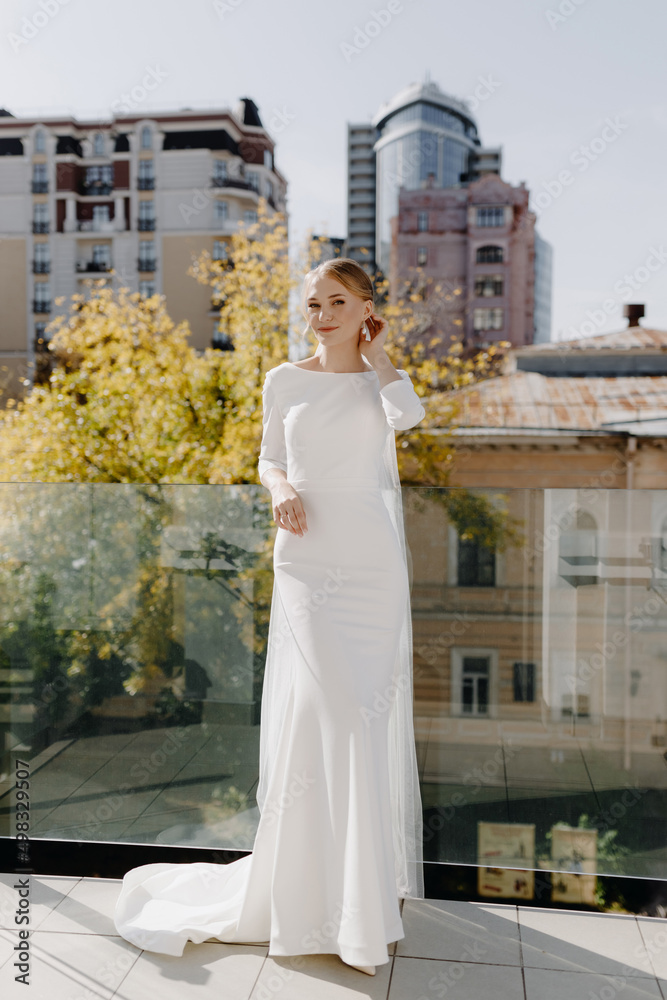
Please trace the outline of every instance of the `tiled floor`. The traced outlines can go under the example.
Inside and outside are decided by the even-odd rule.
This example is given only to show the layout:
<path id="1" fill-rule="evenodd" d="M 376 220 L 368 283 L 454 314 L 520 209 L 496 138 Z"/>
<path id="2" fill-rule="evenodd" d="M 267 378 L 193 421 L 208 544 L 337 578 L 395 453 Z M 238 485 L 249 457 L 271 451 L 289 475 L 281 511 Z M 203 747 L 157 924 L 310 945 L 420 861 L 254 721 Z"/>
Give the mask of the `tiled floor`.
<path id="1" fill-rule="evenodd" d="M 18 900 L 14 874 L 0 875 L 0 996 L 5 1000 L 28 996 L 32 1000 L 91 1000 L 96 997 L 141 1000 L 151 994 L 160 1000 L 210 998 L 217 1000 L 350 1000 L 355 997 L 391 1000 L 603 1000 L 667 1000 L 667 919 L 601 914 L 510 905 L 428 900 L 405 900 L 402 908 L 405 937 L 393 946 L 390 959 L 372 978 L 347 966 L 334 954 L 275 959 L 268 956 L 268 946 L 244 946 L 219 943 L 188 944 L 182 957 L 175 958 L 138 950 L 117 934 L 112 919 L 120 880 L 31 875 L 30 991 L 14 979 L 19 927 L 13 922 Z"/>

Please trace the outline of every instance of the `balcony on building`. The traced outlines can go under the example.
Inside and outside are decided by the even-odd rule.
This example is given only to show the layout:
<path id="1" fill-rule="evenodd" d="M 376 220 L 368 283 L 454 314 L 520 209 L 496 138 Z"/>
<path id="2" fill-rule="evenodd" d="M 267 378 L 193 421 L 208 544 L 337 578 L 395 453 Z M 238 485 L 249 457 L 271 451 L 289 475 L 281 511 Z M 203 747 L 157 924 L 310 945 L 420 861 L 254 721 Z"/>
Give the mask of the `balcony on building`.
<path id="1" fill-rule="evenodd" d="M 31 190 L 33 194 L 43 193 L 47 193 L 49 189 L 49 185 L 48 180 L 33 180 L 31 183 Z"/>
<path id="2" fill-rule="evenodd" d="M 156 257 L 139 257 L 137 261 L 137 269 L 141 272 L 152 272 L 156 270 Z"/>
<path id="3" fill-rule="evenodd" d="M 91 272 L 106 273 L 110 272 L 112 269 L 112 264 L 110 260 L 90 260 L 80 259 L 76 261 L 76 271 L 79 273 L 87 273 Z"/>
<path id="4" fill-rule="evenodd" d="M 211 186 L 218 188 L 229 188 L 255 194 L 257 197 L 259 193 L 256 185 L 240 178 L 214 176 L 211 177 Z"/>
<path id="5" fill-rule="evenodd" d="M 32 306 L 32 311 L 35 313 L 50 313 L 51 309 L 51 303 L 50 299 L 33 299 Z"/>
<path id="6" fill-rule="evenodd" d="M 137 180 L 137 186 L 138 190 L 154 190 L 155 186 L 155 177 L 139 177 Z"/>
<path id="7" fill-rule="evenodd" d="M 50 223 L 47 221 L 33 221 L 32 226 L 32 232 L 35 233 L 42 234 L 49 233 L 50 229 Z"/>
<path id="8" fill-rule="evenodd" d="M 109 196 L 113 194 L 114 190 L 113 184 L 105 181 L 92 181 L 90 182 L 82 181 L 78 187 L 79 194 L 86 196 Z"/>
<path id="9" fill-rule="evenodd" d="M 51 267 L 51 262 L 46 260 L 32 260 L 32 273 L 37 274 L 46 274 L 50 273 Z"/>
<path id="10" fill-rule="evenodd" d="M 112 233 L 116 231 L 115 221 L 112 219 L 81 219 L 77 221 L 77 231 L 95 233 Z"/>
<path id="11" fill-rule="evenodd" d="M 139 231 L 154 231 L 156 227 L 156 219 L 141 219 L 141 218 L 137 220 L 137 227 Z"/>

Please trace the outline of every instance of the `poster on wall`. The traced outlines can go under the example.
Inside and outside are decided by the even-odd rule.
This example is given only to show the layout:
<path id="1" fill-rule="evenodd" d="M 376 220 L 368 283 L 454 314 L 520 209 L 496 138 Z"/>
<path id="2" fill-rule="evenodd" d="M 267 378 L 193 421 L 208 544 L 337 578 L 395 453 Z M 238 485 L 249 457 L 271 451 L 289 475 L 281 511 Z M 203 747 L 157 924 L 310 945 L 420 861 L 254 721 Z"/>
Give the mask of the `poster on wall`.
<path id="1" fill-rule="evenodd" d="M 501 824 L 479 821 L 478 826 L 478 894 L 490 898 L 512 898 L 531 899 L 534 895 L 534 871 L 528 870 L 534 866 L 535 842 L 535 824 Z"/>
<path id="2" fill-rule="evenodd" d="M 567 869 L 552 872 L 552 902 L 568 902 L 595 905 L 596 901 L 595 896 L 597 885 L 597 830 L 571 827 L 562 824 L 552 826 L 551 849 L 551 862 L 554 869 Z"/>

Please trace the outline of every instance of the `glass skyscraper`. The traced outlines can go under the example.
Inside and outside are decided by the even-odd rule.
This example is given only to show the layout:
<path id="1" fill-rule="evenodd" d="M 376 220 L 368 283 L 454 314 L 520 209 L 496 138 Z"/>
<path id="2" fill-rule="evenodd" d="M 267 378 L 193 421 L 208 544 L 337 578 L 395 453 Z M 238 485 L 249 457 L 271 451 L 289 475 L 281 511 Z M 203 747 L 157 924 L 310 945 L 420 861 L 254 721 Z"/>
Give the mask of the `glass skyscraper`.
<path id="1" fill-rule="evenodd" d="M 377 132 L 375 142 L 377 195 L 375 244 L 377 263 L 384 272 L 388 272 L 391 242 L 390 219 L 398 213 L 398 193 L 401 186 L 409 190 L 418 189 L 433 174 L 433 186 L 450 188 L 464 185 L 476 176 L 475 165 L 481 145 L 476 124 L 465 104 L 444 94 L 435 83 L 429 81 L 421 84 L 411 84 L 380 109 L 372 122 Z"/>

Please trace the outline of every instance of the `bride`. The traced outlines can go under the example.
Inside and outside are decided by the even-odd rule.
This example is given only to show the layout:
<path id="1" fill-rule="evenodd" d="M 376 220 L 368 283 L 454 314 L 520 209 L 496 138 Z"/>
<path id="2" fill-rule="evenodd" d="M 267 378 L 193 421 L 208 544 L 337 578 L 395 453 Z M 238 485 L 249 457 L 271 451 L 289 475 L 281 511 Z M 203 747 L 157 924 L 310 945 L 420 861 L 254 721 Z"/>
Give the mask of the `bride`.
<path id="1" fill-rule="evenodd" d="M 130 870 L 124 878 L 114 917 L 118 932 L 144 949 L 180 956 L 187 940 L 268 943 L 270 957 L 331 952 L 369 975 L 389 959 L 387 945 L 404 937 L 398 898 L 423 897 L 422 818 L 412 716 L 412 664 L 409 586 L 394 431 L 411 428 L 424 418 L 424 410 L 407 373 L 394 367 L 385 350 L 387 322 L 374 312 L 373 282 L 353 259 L 328 259 L 305 276 L 301 306 L 318 344 L 313 356 L 297 363 L 286 362 L 267 372 L 263 392 L 263 433 L 258 466 L 260 481 L 270 492 L 277 533 L 274 546 L 274 583 L 261 710 L 260 767 L 257 801 L 260 815 L 252 853 L 229 864 L 149 864 Z"/>

